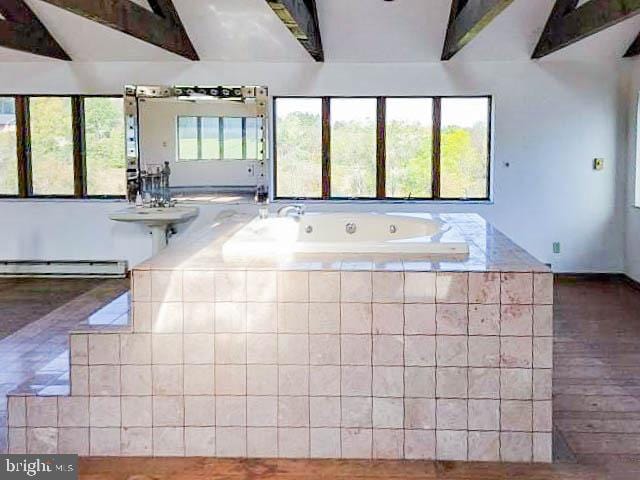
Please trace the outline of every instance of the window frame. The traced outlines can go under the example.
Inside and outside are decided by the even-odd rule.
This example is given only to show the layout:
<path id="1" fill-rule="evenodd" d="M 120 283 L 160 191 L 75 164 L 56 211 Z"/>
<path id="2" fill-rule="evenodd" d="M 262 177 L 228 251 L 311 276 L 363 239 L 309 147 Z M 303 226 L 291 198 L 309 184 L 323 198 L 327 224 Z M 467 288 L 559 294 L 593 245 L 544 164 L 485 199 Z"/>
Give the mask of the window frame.
<path id="1" fill-rule="evenodd" d="M 418 202 L 461 203 L 490 202 L 492 197 L 493 139 L 493 95 L 485 95 L 392 95 L 381 96 L 369 95 L 347 96 L 330 96 L 286 95 L 274 96 L 272 100 L 272 122 L 273 142 L 272 183 L 273 199 L 277 201 L 322 201 L 385 202 Z M 486 196 L 469 198 L 440 197 L 441 165 L 441 101 L 448 98 L 459 99 L 484 99 L 488 100 L 487 123 L 487 175 Z M 432 197 L 386 197 L 386 99 L 431 99 L 433 119 L 432 126 Z M 331 99 L 373 99 L 377 101 L 376 116 L 376 197 L 343 197 L 331 196 Z M 277 132 L 277 99 L 320 99 L 322 127 L 321 141 L 322 153 L 322 193 L 321 197 L 296 196 L 277 196 L 278 179 L 277 158 L 278 153 Z"/>
<path id="2" fill-rule="evenodd" d="M 87 186 L 86 145 L 84 109 L 84 100 L 88 98 L 124 98 L 122 94 L 35 94 L 0 94 L 0 98 L 14 98 L 16 125 L 17 158 L 18 178 L 18 195 L 0 194 L 0 199 L 42 199 L 115 200 L 125 199 L 127 195 L 87 195 Z M 71 118 L 73 145 L 73 175 L 74 193 L 65 195 L 57 194 L 33 194 L 31 142 L 30 111 L 29 105 L 30 99 L 39 97 L 54 98 L 67 98 L 71 100 Z M 125 148 L 123 144 L 123 159 L 125 159 Z M 126 182 L 125 177 L 122 182 Z"/>

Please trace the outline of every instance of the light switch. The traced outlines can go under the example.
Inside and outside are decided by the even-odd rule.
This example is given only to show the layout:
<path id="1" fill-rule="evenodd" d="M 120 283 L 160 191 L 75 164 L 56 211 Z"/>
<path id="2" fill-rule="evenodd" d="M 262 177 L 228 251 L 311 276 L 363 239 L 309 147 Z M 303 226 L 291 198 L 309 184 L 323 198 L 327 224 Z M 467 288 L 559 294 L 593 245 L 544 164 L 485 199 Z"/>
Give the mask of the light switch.
<path id="1" fill-rule="evenodd" d="M 593 169 L 597 171 L 600 171 L 604 169 L 604 159 L 602 158 L 595 158 L 593 162 Z"/>

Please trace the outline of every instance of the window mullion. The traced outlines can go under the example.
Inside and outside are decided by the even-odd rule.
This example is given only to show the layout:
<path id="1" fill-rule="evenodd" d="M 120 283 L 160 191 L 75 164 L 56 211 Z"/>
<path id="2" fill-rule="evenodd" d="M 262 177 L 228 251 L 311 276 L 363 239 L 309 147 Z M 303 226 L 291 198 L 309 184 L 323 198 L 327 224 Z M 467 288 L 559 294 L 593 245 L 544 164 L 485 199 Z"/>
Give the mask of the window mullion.
<path id="1" fill-rule="evenodd" d="M 18 163 L 18 173 L 19 197 L 29 197 L 33 194 L 32 175 L 31 136 L 30 125 L 29 96 L 15 96 L 16 139 Z"/>
<path id="2" fill-rule="evenodd" d="M 84 98 L 80 96 L 72 96 L 71 98 L 73 145 L 74 179 L 74 196 L 78 198 L 83 198 L 87 196 L 87 180 L 86 157 L 85 119 L 84 108 Z"/>
<path id="3" fill-rule="evenodd" d="M 377 132 L 376 165 L 376 197 L 383 200 L 386 196 L 386 97 L 377 97 Z"/>
<path id="4" fill-rule="evenodd" d="M 322 199 L 329 199 L 331 195 L 331 131 L 330 116 L 331 104 L 330 97 L 323 97 L 322 100 Z"/>
<path id="5" fill-rule="evenodd" d="M 433 111 L 432 154 L 432 195 L 433 199 L 440 199 L 441 192 L 440 194 L 441 152 L 441 97 L 433 97 Z"/>
<path id="6" fill-rule="evenodd" d="M 246 117 L 241 118 L 242 142 L 242 158 L 246 160 L 247 158 L 247 144 L 246 131 L 247 133 Z"/>

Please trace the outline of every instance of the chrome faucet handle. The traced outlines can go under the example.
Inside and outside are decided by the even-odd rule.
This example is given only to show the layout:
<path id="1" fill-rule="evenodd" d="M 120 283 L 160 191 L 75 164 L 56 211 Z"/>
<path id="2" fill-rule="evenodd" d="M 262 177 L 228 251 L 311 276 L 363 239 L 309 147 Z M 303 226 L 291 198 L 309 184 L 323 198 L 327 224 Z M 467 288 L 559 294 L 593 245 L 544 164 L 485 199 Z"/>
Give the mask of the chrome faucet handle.
<path id="1" fill-rule="evenodd" d="M 304 215 L 305 211 L 305 206 L 302 204 L 290 204 L 292 205 L 287 205 L 280 207 L 277 211 L 277 215 L 280 217 L 284 217 L 289 215 L 289 212 L 293 211 L 298 216 Z"/>

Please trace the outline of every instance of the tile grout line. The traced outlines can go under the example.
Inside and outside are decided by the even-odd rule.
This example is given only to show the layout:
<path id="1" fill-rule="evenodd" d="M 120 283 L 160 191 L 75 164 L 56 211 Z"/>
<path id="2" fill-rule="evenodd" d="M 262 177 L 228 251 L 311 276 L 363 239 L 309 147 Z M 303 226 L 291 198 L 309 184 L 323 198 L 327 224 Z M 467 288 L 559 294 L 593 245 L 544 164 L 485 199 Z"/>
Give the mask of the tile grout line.
<path id="1" fill-rule="evenodd" d="M 372 316 L 371 318 L 371 324 L 369 328 L 370 359 L 370 366 L 369 364 L 371 382 L 369 387 L 371 411 L 370 415 L 371 435 L 370 451 L 369 458 L 373 458 L 375 453 L 374 450 L 374 414 L 373 379 L 374 371 L 373 367 L 374 361 L 373 348 L 373 333 Z M 370 278 L 370 288 L 371 294 L 369 306 L 372 315 L 374 297 L 373 292 L 374 284 L 373 280 L 375 273 L 373 271 L 369 274 Z"/>
<path id="2" fill-rule="evenodd" d="M 437 340 L 439 327 L 438 329 L 439 322 L 438 319 L 438 291 L 437 282 L 438 272 L 435 272 L 433 276 L 434 280 L 434 294 L 435 316 L 434 354 L 434 388 L 435 386 L 434 396 L 434 460 L 438 460 L 438 381 L 438 344 Z"/>
<path id="3" fill-rule="evenodd" d="M 308 446 L 306 458 L 312 458 L 311 441 L 311 346 L 310 323 L 310 312 L 311 292 L 310 290 L 311 272 L 305 271 L 307 282 L 306 314 L 307 357 L 306 375 L 307 377 L 307 398 L 306 402 L 307 406 L 308 434 Z"/>
<path id="4" fill-rule="evenodd" d="M 342 292 L 342 272 L 338 272 L 339 282 L 338 314 L 338 329 L 337 333 L 338 339 L 338 344 L 340 359 L 340 385 L 339 408 L 340 419 L 339 424 L 340 457 L 340 458 L 344 458 L 343 442 L 342 438 L 343 436 L 342 431 L 343 427 L 342 408 L 342 402 L 343 394 L 342 390 L 343 372 L 342 335 L 342 301 L 343 297 Z"/>
<path id="5" fill-rule="evenodd" d="M 406 304 L 406 274 L 403 269 L 401 273 L 402 277 L 402 307 L 401 311 L 402 317 L 402 330 L 403 334 L 402 339 L 402 427 L 403 425 L 402 434 L 402 459 L 406 459 L 407 454 L 406 441 L 406 430 L 405 421 L 406 409 L 405 405 L 406 393 L 406 382 L 405 378 L 406 370 L 405 345 L 405 329 L 406 321 L 404 305 Z"/>
<path id="6" fill-rule="evenodd" d="M 245 415 L 244 422 L 244 449 L 245 457 L 249 457 L 249 450 L 248 433 L 249 429 L 248 412 L 248 401 L 249 397 L 247 388 L 248 378 L 247 370 L 248 372 L 248 330 L 247 307 L 249 296 L 249 285 L 248 283 L 249 271 L 243 271 L 244 281 L 244 292 L 242 306 L 243 304 L 243 314 L 242 316 L 244 325 L 243 332 L 245 349 L 244 354 L 244 411 Z M 277 280 L 276 282 L 276 290 L 277 288 Z"/>
<path id="7" fill-rule="evenodd" d="M 498 293 L 499 309 L 498 328 L 499 336 L 498 334 L 499 342 L 498 349 L 499 353 L 498 364 L 498 426 L 499 430 L 498 437 L 498 460 L 501 461 L 503 456 L 502 453 L 502 273 L 498 273 Z"/>
<path id="8" fill-rule="evenodd" d="M 467 412 L 466 419 L 466 453 L 465 460 L 469 461 L 469 406 L 470 402 L 469 387 L 469 359 L 470 355 L 469 342 L 470 338 L 469 329 L 469 320 L 470 298 L 470 281 L 471 273 L 466 273 L 466 310 L 466 339 L 467 355 L 465 371 L 466 383 L 465 387 L 466 389 L 466 408 Z"/>
<path id="9" fill-rule="evenodd" d="M 280 310 L 279 294 L 280 272 L 275 270 L 276 283 L 275 288 L 275 320 L 276 352 L 276 363 L 275 367 L 276 371 L 276 457 L 280 458 L 280 390 L 279 386 L 280 384 L 280 360 L 279 356 L 280 352 L 280 336 L 279 332 Z"/>

